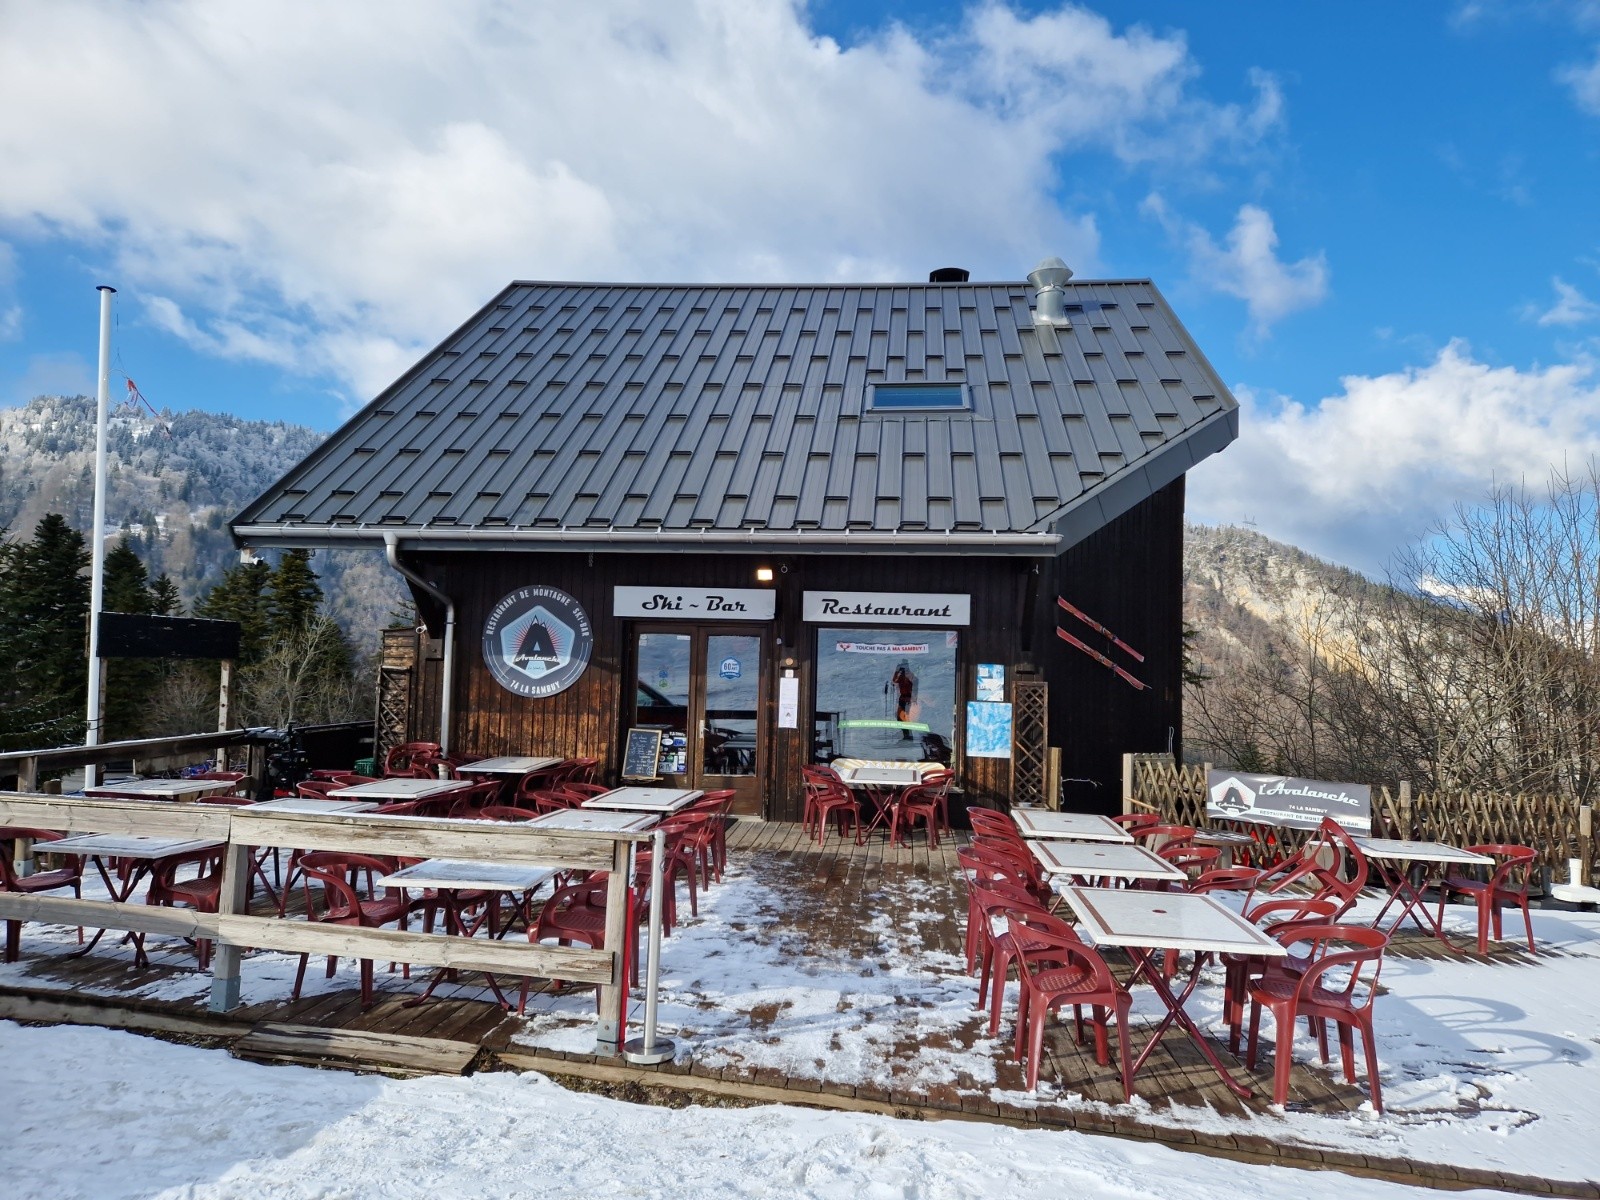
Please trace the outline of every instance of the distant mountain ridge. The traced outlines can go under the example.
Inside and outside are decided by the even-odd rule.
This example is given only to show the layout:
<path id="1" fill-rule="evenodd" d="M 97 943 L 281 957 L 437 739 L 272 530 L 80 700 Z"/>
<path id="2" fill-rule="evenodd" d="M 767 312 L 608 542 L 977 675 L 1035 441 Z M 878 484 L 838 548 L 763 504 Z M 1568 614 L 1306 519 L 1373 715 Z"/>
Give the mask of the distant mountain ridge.
<path id="1" fill-rule="evenodd" d="M 152 415 L 118 405 L 108 424 L 107 539 L 126 533 L 153 576 L 165 572 L 175 581 L 186 606 L 219 580 L 224 569 L 238 560 L 226 522 L 254 497 L 323 442 L 325 434 L 301 426 L 198 411 Z M 86 396 L 41 396 L 18 408 L 0 409 L 0 527 L 24 539 L 45 514 L 56 511 L 86 535 L 92 523 L 96 401 Z M 313 563 L 328 598 L 329 611 L 365 650 L 402 600 L 405 591 L 378 553 L 318 552 Z"/>

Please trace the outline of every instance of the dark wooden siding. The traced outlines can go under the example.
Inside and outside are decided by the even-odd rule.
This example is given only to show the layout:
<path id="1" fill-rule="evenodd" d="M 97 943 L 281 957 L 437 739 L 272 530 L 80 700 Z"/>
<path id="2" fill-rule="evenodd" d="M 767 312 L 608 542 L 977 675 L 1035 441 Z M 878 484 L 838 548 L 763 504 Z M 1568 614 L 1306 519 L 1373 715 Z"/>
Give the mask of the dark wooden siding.
<path id="1" fill-rule="evenodd" d="M 601 555 L 535 552 L 435 553 L 408 556 L 417 569 L 458 599 L 455 748 L 481 754 L 547 752 L 600 758 L 605 779 L 615 780 L 622 736 L 626 622 L 611 615 L 613 585 L 755 588 L 757 566 L 779 568 L 773 654 L 767 668 L 767 816 L 797 821 L 800 814 L 799 768 L 808 760 L 812 727 L 814 627 L 801 621 L 802 591 L 825 589 L 965 593 L 971 595 L 972 624 L 961 631 L 956 758 L 959 784 L 970 802 L 1003 805 L 1010 792 L 1010 760 L 965 759 L 960 743 L 965 700 L 972 697 L 977 663 L 1004 663 L 1010 679 L 1030 667 L 1051 682 L 1051 744 L 1063 747 L 1063 776 L 1094 779 L 1100 786 L 1072 785 L 1065 794 L 1077 807 L 1109 809 L 1115 805 L 1122 752 L 1166 747 L 1169 727 L 1177 730 L 1181 644 L 1181 547 L 1182 485 L 1180 480 L 1053 562 L 991 557 L 919 557 L 884 555 L 762 557 L 674 553 Z M 595 643 L 589 670 L 567 691 L 542 701 L 517 697 L 494 682 L 482 659 L 480 630 L 491 607 L 514 588 L 537 583 L 560 587 L 581 602 L 594 623 Z M 1142 694 L 1055 636 L 1058 591 L 1147 655 L 1146 664 L 1127 663 L 1153 690 Z M 776 679 L 791 665 L 801 683 L 800 728 L 775 729 Z M 418 737 L 437 725 L 437 663 L 419 673 L 413 728 Z M 1062 624 L 1099 649 L 1102 639 L 1067 619 Z M 1024 614 L 1032 574 L 1036 597 L 1030 614 Z"/>

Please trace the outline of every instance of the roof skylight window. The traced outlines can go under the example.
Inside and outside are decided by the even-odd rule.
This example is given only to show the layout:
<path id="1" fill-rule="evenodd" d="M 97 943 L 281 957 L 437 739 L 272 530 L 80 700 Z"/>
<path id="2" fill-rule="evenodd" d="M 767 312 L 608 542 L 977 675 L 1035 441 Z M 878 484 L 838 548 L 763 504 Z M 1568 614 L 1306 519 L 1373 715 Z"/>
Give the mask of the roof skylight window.
<path id="1" fill-rule="evenodd" d="M 948 411 L 964 411 L 970 408 L 967 386 L 961 383 L 897 383 L 872 385 L 868 399 L 868 411 L 887 412 Z"/>

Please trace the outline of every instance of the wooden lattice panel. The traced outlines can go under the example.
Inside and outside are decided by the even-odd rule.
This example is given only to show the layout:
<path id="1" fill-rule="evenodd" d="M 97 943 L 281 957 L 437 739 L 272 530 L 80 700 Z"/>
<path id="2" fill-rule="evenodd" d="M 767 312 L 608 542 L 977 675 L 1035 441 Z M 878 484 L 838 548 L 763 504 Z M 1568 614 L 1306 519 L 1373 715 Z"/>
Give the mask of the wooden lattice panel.
<path id="1" fill-rule="evenodd" d="M 1038 804 L 1059 808 L 1059 798 L 1048 795 L 1048 684 L 1041 680 L 1018 680 L 1013 683 L 1013 744 L 1011 797 L 1014 804 Z"/>
<path id="2" fill-rule="evenodd" d="M 378 682 L 375 755 L 381 764 L 390 749 L 407 741 L 411 669 L 382 666 L 379 670 Z"/>
<path id="3" fill-rule="evenodd" d="M 1457 846 L 1504 843 L 1531 846 L 1538 852 L 1540 866 L 1548 867 L 1555 879 L 1566 879 L 1568 859 L 1584 857 L 1579 802 L 1554 796 L 1465 792 L 1421 793 L 1404 800 L 1399 790 L 1379 785 L 1373 788 L 1373 835 L 1438 841 Z M 1176 765 L 1166 755 L 1133 755 L 1132 795 L 1136 810 L 1158 812 L 1166 822 L 1205 828 L 1211 823 L 1205 816 L 1205 768 L 1201 765 Z M 1280 829 L 1273 832 L 1273 846 L 1279 856 L 1290 854 L 1314 834 L 1307 831 Z"/>

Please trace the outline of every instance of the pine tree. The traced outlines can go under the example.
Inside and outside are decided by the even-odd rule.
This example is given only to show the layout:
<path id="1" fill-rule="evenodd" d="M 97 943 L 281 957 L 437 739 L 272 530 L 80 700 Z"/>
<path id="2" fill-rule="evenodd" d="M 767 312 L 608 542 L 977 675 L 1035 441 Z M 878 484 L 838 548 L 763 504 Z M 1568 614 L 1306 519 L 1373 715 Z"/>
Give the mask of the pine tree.
<path id="1" fill-rule="evenodd" d="M 90 561 L 82 536 L 54 512 L 39 521 L 31 541 L 7 543 L 0 558 L 0 659 L 8 667 L 0 679 L 0 706 L 25 710 L 30 728 L 54 722 L 54 733 L 40 732 L 33 745 L 68 741 L 80 727 L 85 703 L 87 618 L 90 586 L 84 571 Z"/>
<path id="2" fill-rule="evenodd" d="M 182 605 L 181 598 L 177 585 L 164 571 L 151 583 L 152 611 L 155 615 L 170 616 L 181 615 Z"/>
<path id="3" fill-rule="evenodd" d="M 317 616 L 324 596 L 316 574 L 311 568 L 309 551 L 298 549 L 285 552 L 279 563 L 270 583 L 272 636 L 277 639 L 287 639 L 295 633 L 305 630 Z"/>
<path id="4" fill-rule="evenodd" d="M 104 740 L 120 740 L 138 737 L 145 733 L 143 714 L 148 712 L 150 697 L 163 675 L 159 659 L 118 659 L 105 662 L 106 693 L 103 712 Z M 155 599 L 149 586 L 147 569 L 124 535 L 106 556 L 104 564 L 103 610 L 109 612 L 149 615 L 155 611 Z"/>
<path id="5" fill-rule="evenodd" d="M 194 616 L 206 618 L 238 621 L 240 625 L 240 663 L 246 665 L 259 661 L 266 652 L 272 629 L 269 589 L 273 569 L 263 561 L 230 567 L 224 574 L 222 581 L 213 587 L 194 607 Z"/>

